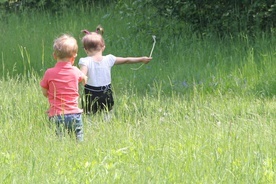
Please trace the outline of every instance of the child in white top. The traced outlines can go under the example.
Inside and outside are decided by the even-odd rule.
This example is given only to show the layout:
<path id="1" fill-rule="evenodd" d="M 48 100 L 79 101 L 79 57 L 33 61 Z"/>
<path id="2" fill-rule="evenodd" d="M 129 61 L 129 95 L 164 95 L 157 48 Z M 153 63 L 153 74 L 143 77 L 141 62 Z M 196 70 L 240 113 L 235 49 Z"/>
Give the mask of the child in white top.
<path id="1" fill-rule="evenodd" d="M 105 44 L 104 40 L 102 36 L 103 32 L 103 27 L 98 26 L 95 32 L 90 32 L 86 30 L 82 31 L 86 34 L 82 39 L 83 46 L 88 56 L 79 60 L 80 69 L 84 74 L 88 76 L 88 80 L 84 90 L 85 98 L 83 104 L 83 108 L 86 114 L 94 113 L 93 114 L 101 110 L 108 111 L 112 110 L 114 103 L 111 86 L 111 69 L 114 65 L 123 64 L 128 64 L 142 62 L 146 64 L 151 61 L 152 57 L 117 57 L 111 54 L 104 56 L 102 54 L 105 48 Z"/>

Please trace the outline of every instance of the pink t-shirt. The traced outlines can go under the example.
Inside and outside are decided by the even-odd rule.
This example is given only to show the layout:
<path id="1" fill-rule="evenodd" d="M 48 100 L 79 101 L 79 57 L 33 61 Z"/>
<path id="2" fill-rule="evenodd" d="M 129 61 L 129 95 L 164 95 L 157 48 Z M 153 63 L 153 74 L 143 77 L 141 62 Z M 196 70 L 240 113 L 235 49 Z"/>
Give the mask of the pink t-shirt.
<path id="1" fill-rule="evenodd" d="M 57 115 L 68 114 L 80 113 L 83 111 L 78 106 L 78 99 L 79 95 L 78 90 L 78 83 L 84 78 L 84 74 L 76 67 L 69 62 L 57 62 L 55 67 L 47 69 L 45 73 L 43 78 L 40 83 L 41 87 L 42 87 L 48 90 L 48 99 L 50 106 L 48 113 L 49 117 Z"/>

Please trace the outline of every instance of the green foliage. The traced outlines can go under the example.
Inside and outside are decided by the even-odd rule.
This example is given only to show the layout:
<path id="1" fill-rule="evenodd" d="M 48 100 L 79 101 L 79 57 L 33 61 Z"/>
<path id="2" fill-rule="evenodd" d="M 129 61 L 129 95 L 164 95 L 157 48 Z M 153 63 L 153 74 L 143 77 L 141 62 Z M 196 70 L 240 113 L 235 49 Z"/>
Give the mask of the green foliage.
<path id="1" fill-rule="evenodd" d="M 48 11 L 56 13 L 60 13 L 65 10 L 69 8 L 71 8 L 79 4 L 83 4 L 87 6 L 104 5 L 105 5 L 111 2 L 111 0 L 91 0 L 93 1 L 87 0 L 69 0 L 71 1 L 65 0 L 15 0 L 2 0 L 0 3 L 0 7 L 1 9 L 9 12 L 13 12 L 27 10 L 41 10 Z"/>
<path id="2" fill-rule="evenodd" d="M 202 32 L 211 31 L 216 32 L 223 35 L 228 34 L 236 34 L 242 32 L 249 33 L 253 33 L 257 30 L 268 31 L 276 27 L 276 0 L 259 0 L 255 1 L 245 0 L 221 0 L 217 1 L 209 0 L 174 0 L 170 1 L 162 0 L 152 0 L 153 4 L 157 6 L 158 12 L 161 16 L 171 17 L 179 20 L 180 21 L 188 22 L 192 24 L 195 30 Z"/>
<path id="3" fill-rule="evenodd" d="M 152 34 L 156 35 L 157 41 L 153 55 L 154 60 L 150 65 L 146 65 L 137 71 L 131 69 L 141 66 L 123 66 L 114 68 L 114 74 L 118 73 L 114 85 L 123 88 L 135 88 L 140 94 L 146 89 L 154 90 L 156 86 L 162 85 L 164 93 L 188 93 L 192 92 L 194 86 L 204 86 L 204 93 L 226 93 L 230 91 L 250 94 L 255 93 L 260 96 L 271 97 L 275 94 L 275 63 L 272 59 L 275 55 L 275 36 L 263 33 L 250 38 L 247 34 L 241 34 L 236 37 L 217 38 L 216 36 L 198 37 L 197 33 L 193 32 L 187 27 L 183 27 L 184 32 L 179 32 L 177 36 L 172 36 L 175 32 L 174 28 L 175 22 L 170 19 L 160 21 L 159 17 L 151 17 L 150 7 L 144 6 L 144 14 L 131 8 L 132 4 L 124 1 L 124 6 L 112 6 L 95 10 L 81 6 L 54 17 L 50 12 L 35 12 L 25 13 L 20 16 L 14 15 L 9 16 L 7 22 L 0 22 L 2 44 L 0 46 L 1 57 L 0 61 L 1 65 L 0 72 L 3 78 L 20 75 L 29 76 L 33 71 L 41 76 L 47 68 L 51 67 L 56 63 L 52 57 L 52 45 L 53 39 L 62 33 L 70 33 L 79 40 L 79 54 L 75 62 L 77 66 L 78 59 L 85 55 L 80 42 L 80 30 L 86 29 L 93 30 L 100 23 L 105 28 L 106 54 L 112 53 L 117 56 L 130 56 L 149 55 L 152 44 Z M 138 25 L 143 22 L 148 22 L 152 25 L 144 24 L 145 28 Z M 140 80 L 149 82 L 140 84 Z M 154 27 L 161 23 L 160 28 Z M 133 12 L 138 16 L 131 16 Z M 253 70 L 247 66 L 253 66 Z"/>
<path id="4" fill-rule="evenodd" d="M 253 34 L 259 31 L 275 32 L 276 22 L 276 0 L 258 0 L 254 1 L 248 0 L 220 0 L 216 1 L 212 0 L 147 0 L 143 1 L 139 0 L 114 0 L 116 1 L 108 0 L 95 0 L 91 1 L 87 0 L 70 0 L 72 1 L 62 0 L 58 1 L 52 0 L 5 0 L 0 3 L 1 14 L 0 15 L 3 19 L 8 12 L 16 12 L 24 10 L 45 10 L 54 13 L 61 13 L 72 8 L 74 6 L 82 4 L 87 7 L 102 6 L 107 6 L 111 3 L 116 3 L 115 8 L 121 14 L 123 19 L 130 16 L 135 16 L 136 18 L 135 24 L 130 25 L 139 32 L 143 29 L 149 34 L 156 33 L 161 34 L 164 30 L 169 31 L 174 35 L 178 35 L 186 29 L 187 22 L 190 24 L 193 30 L 201 34 L 215 33 L 219 35 L 236 35 L 240 33 Z M 165 23 L 168 18 L 171 22 L 170 26 Z"/>
<path id="5" fill-rule="evenodd" d="M 184 31 L 186 33 L 185 37 L 190 37 L 191 26 L 189 26 L 186 22 L 170 17 L 165 16 L 158 13 L 157 5 L 153 4 L 153 0 L 143 0 L 145 1 L 137 0 L 121 0 L 116 3 L 115 10 L 120 18 L 122 20 L 126 22 L 128 27 L 128 30 L 136 34 L 142 34 L 145 36 L 151 37 L 153 35 L 158 35 L 157 40 L 161 41 L 160 39 L 164 40 L 169 40 L 173 37 L 178 38 L 176 37 L 183 36 Z"/>

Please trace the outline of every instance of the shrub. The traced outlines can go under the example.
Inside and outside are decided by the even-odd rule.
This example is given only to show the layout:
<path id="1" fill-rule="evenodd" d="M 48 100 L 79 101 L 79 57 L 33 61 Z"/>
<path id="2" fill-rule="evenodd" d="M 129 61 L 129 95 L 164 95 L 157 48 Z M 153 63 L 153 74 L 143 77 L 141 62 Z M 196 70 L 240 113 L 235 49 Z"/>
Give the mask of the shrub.
<path id="1" fill-rule="evenodd" d="M 257 30 L 266 31 L 270 31 L 274 29 L 276 25 L 276 0 L 258 0 L 254 1 L 248 0 L 180 0 L 173 0 L 169 1 L 165 0 L 152 0 L 152 4 L 155 5 L 158 10 L 158 12 L 161 16 L 172 17 L 181 21 L 188 22 L 192 24 L 194 29 L 201 32 L 210 31 L 214 31 L 220 34 L 230 33 L 233 34 L 243 32 L 248 33 L 252 33 Z"/>

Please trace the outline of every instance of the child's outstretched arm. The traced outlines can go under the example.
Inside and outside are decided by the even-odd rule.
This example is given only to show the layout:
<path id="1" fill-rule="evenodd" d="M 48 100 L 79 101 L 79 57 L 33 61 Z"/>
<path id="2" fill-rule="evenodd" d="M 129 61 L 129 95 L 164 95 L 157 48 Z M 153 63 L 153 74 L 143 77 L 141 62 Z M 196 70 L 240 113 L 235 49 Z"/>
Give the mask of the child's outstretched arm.
<path id="1" fill-rule="evenodd" d="M 152 59 L 152 57 L 149 57 L 145 56 L 143 57 L 116 57 L 115 65 L 116 64 L 131 64 L 143 62 L 145 64 L 149 63 Z"/>

